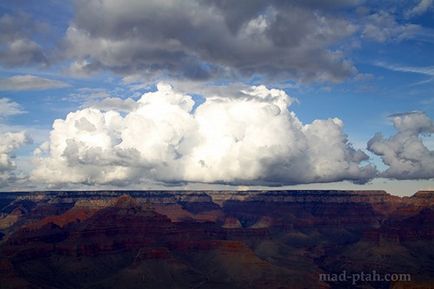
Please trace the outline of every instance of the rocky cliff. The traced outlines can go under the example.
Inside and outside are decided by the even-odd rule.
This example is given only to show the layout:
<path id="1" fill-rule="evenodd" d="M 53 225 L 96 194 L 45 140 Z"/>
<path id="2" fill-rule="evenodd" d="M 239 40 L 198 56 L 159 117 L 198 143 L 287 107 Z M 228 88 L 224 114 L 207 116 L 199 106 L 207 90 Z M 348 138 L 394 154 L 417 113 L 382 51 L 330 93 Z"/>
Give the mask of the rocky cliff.
<path id="1" fill-rule="evenodd" d="M 110 191 L 72 192 L 46 192 L 10 193 L 0 196 L 1 207 L 0 274 L 0 288 L 296 288 L 347 288 L 351 284 L 320 281 L 319 273 L 368 271 L 374 269 L 382 273 L 403 272 L 411 274 L 414 285 L 433 282 L 434 270 L 433 242 L 434 238 L 434 192 L 419 192 L 411 197 L 400 198 L 381 191 L 180 191 Z M 397 288 L 402 285 L 391 282 L 363 282 L 352 288 Z"/>

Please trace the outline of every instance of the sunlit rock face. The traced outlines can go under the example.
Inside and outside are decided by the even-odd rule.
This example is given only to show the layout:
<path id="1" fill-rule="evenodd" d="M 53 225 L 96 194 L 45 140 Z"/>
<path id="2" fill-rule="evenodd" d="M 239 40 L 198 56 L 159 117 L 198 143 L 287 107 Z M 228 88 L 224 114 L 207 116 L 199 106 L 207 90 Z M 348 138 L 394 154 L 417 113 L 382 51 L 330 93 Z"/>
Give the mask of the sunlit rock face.
<path id="1" fill-rule="evenodd" d="M 207 283 L 214 288 L 280 288 L 338 288 L 335 283 L 320 282 L 317 275 L 322 272 L 359 271 L 368 266 L 378 272 L 406 272 L 413 275 L 409 286 L 433 282 L 432 261 L 429 256 L 433 240 L 434 192 L 419 192 L 411 197 L 394 197 L 382 191 L 186 191 L 181 192 L 157 191 L 74 191 L 70 192 L 9 193 L 0 195 L 0 200 L 4 205 L 1 212 L 0 269 L 0 288 L 47 288 L 61 282 L 65 288 L 87 288 L 91 284 L 104 288 L 153 288 L 192 287 Z M 383 283 L 370 285 L 374 288 L 391 288 L 400 284 Z M 405 263 L 396 261 L 405 258 Z"/>

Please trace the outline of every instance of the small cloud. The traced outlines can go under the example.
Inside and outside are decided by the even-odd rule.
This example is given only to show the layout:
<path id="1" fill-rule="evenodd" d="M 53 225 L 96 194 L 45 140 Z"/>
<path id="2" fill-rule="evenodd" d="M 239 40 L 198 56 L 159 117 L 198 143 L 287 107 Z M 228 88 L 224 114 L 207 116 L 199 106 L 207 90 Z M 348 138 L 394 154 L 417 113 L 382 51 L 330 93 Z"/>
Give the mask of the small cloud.
<path id="1" fill-rule="evenodd" d="M 117 97 L 117 91 L 111 91 L 101 88 L 81 88 L 76 90 L 76 92 L 72 93 L 67 97 L 63 98 L 64 100 L 82 103 L 81 107 L 90 107 L 98 109 L 104 111 L 108 111 L 112 110 L 122 112 L 129 112 L 133 110 L 137 107 L 137 102 L 131 98 L 125 98 Z"/>
<path id="2" fill-rule="evenodd" d="M 93 63 L 88 62 L 90 61 L 84 60 L 77 60 L 73 62 L 72 62 L 68 68 L 66 69 L 65 73 L 73 77 L 80 78 L 86 78 L 91 76 L 95 74 L 97 69 L 97 66 Z"/>
<path id="3" fill-rule="evenodd" d="M 31 143 L 31 138 L 23 131 L 18 132 L 11 132 L 3 133 L 0 139 L 0 187 L 3 187 L 16 180 L 16 160 L 14 152 L 22 146 L 26 144 Z"/>
<path id="4" fill-rule="evenodd" d="M 101 88 L 80 88 L 75 92 L 70 94 L 69 97 L 64 99 L 65 100 L 69 100 L 83 102 L 83 101 L 88 102 L 99 100 L 110 97 L 112 96 L 110 92 L 105 89 Z"/>
<path id="5" fill-rule="evenodd" d="M 368 141 L 368 150 L 381 157 L 382 161 L 389 167 L 379 175 L 387 178 L 400 179 L 430 179 L 434 178 L 434 151 L 430 150 L 423 141 L 422 136 L 428 136 L 434 133 L 434 121 L 423 112 L 416 111 L 401 113 L 390 115 L 389 118 L 397 131 L 393 136 L 386 138 L 380 133 L 378 133 Z"/>
<path id="6" fill-rule="evenodd" d="M 0 98 L 0 120 L 3 118 L 15 115 L 21 114 L 27 112 L 22 109 L 22 108 L 19 104 L 7 98 Z"/>
<path id="7" fill-rule="evenodd" d="M 405 15 L 407 18 L 412 17 L 419 16 L 425 13 L 431 8 L 433 4 L 433 0 L 421 0 L 416 6 L 406 12 Z"/>
<path id="8" fill-rule="evenodd" d="M 372 74 L 368 73 L 359 73 L 353 78 L 357 81 L 369 81 L 374 79 L 376 77 Z"/>
<path id="9" fill-rule="evenodd" d="M 389 41 L 400 41 L 414 37 L 421 29 L 420 25 L 411 24 L 401 24 L 397 22 L 394 16 L 384 11 L 379 11 L 381 12 L 374 13 L 366 17 L 366 22 L 363 29 L 362 33 L 362 37 L 370 40 L 382 43 Z"/>
<path id="10" fill-rule="evenodd" d="M 9 15 L 7 14 L 0 16 L 0 64 L 1 64 L 7 67 L 32 66 L 47 66 L 49 62 L 43 48 L 35 40 L 38 35 L 46 33 L 47 28 L 45 24 L 36 20 L 24 13 L 19 13 L 15 15 Z"/>
<path id="11" fill-rule="evenodd" d="M 40 90 L 62 88 L 67 87 L 70 85 L 61 81 L 50 79 L 40 77 L 32 75 L 18 75 L 7 78 L 0 79 L 0 90 L 7 91 L 11 91 L 34 90 Z"/>
<path id="12" fill-rule="evenodd" d="M 130 98 L 125 99 L 114 97 L 109 97 L 102 99 L 102 100 L 90 105 L 91 107 L 104 111 L 109 111 L 111 110 L 123 112 L 129 112 L 133 110 L 138 107 L 138 106 L 137 102 Z"/>
<path id="13" fill-rule="evenodd" d="M 403 72 L 413 73 L 422 74 L 430 76 L 434 76 L 434 66 L 405 66 L 394 64 L 389 64 L 381 62 L 376 62 L 375 65 L 386 69 L 394 71 Z"/>

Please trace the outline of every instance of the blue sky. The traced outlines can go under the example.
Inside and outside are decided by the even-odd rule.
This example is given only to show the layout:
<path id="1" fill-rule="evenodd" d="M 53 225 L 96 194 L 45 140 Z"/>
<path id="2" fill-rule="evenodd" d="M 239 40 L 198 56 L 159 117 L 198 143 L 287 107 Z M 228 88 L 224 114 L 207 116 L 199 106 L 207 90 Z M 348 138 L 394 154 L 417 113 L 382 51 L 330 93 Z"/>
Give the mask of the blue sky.
<path id="1" fill-rule="evenodd" d="M 194 96 L 193 100 L 208 103 L 210 88 L 220 87 L 223 92 L 219 97 L 231 99 L 235 87 L 243 88 L 261 85 L 282 90 L 293 100 L 289 108 L 304 125 L 320 120 L 339 118 L 343 123 L 343 131 L 354 148 L 363 150 L 370 158 L 357 165 L 371 164 L 378 169 L 374 175 L 360 177 L 364 185 L 352 185 L 356 177 L 340 173 L 332 176 L 315 175 L 321 185 L 339 187 L 373 187 L 381 181 L 387 184 L 378 186 L 401 194 L 412 193 L 417 189 L 434 189 L 433 174 L 429 174 L 434 157 L 433 127 L 415 128 L 418 140 L 423 140 L 427 162 L 422 163 L 419 155 L 413 160 L 412 169 L 400 170 L 382 161 L 382 152 L 367 149 L 367 142 L 379 131 L 386 137 L 383 143 L 390 149 L 408 144 L 409 140 L 387 139 L 397 132 L 388 116 L 400 113 L 419 112 L 428 122 L 434 118 L 434 1 L 356 1 L 308 1 L 304 4 L 290 1 L 285 5 L 272 1 L 240 1 L 239 5 L 219 5 L 218 1 L 199 3 L 188 0 L 184 6 L 172 1 L 141 3 L 127 0 L 121 8 L 109 1 L 50 1 L 1 1 L 0 6 L 0 20 L 2 24 L 0 40 L 0 97 L 9 101 L 1 103 L 0 132 L 25 132 L 29 139 L 3 152 L 7 157 L 0 189 L 50 188 L 54 186 L 95 187 L 113 186 L 136 187 L 169 186 L 193 187 L 248 186 L 287 185 L 319 186 L 308 177 L 289 177 L 287 181 L 268 172 L 271 168 L 257 167 L 264 177 L 259 181 L 253 176 L 235 175 L 233 179 L 204 176 L 163 178 L 151 176 L 139 180 L 132 177 L 118 182 L 107 182 L 97 177 L 81 183 L 82 178 L 56 183 L 33 172 L 37 166 L 45 166 L 56 153 L 47 150 L 47 159 L 34 163 L 34 150 L 54 142 L 49 136 L 56 119 L 64 120 L 69 113 L 92 107 L 102 112 L 119 111 L 121 116 L 129 114 L 143 93 L 157 90 L 156 84 L 161 81 L 171 84 L 174 90 Z M 21 110 L 15 113 L 7 113 L 12 103 Z M 416 124 L 415 115 L 409 114 L 399 119 L 408 118 Z M 158 170 L 158 165 L 150 169 L 148 160 L 144 161 L 147 170 Z M 403 183 L 407 184 L 404 191 L 398 189 Z M 83 149 L 89 149 L 91 145 L 83 143 Z M 398 163 L 400 151 L 394 151 Z M 255 157 L 239 155 L 240 159 Z M 389 167 L 393 169 L 384 174 Z"/>

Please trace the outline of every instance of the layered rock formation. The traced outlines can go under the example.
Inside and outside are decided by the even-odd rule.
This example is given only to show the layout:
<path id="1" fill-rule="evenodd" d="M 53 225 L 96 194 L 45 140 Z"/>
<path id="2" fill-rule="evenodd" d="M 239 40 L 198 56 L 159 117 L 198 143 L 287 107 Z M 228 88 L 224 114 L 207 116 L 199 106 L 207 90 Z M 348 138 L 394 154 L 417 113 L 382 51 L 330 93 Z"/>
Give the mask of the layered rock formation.
<path id="1" fill-rule="evenodd" d="M 382 273 L 404 272 L 412 275 L 412 282 L 405 285 L 433 284 L 434 268 L 434 192 L 418 192 L 414 196 L 401 198 L 379 191 L 205 191 L 180 192 L 158 191 L 98 191 L 94 192 L 48 192 L 0 194 L 1 211 L 0 226 L 0 288 L 350 288 L 407 288 L 396 282 L 361 282 L 355 286 L 348 283 L 323 282 L 319 278 L 319 273 L 354 272 L 375 270 Z"/>

